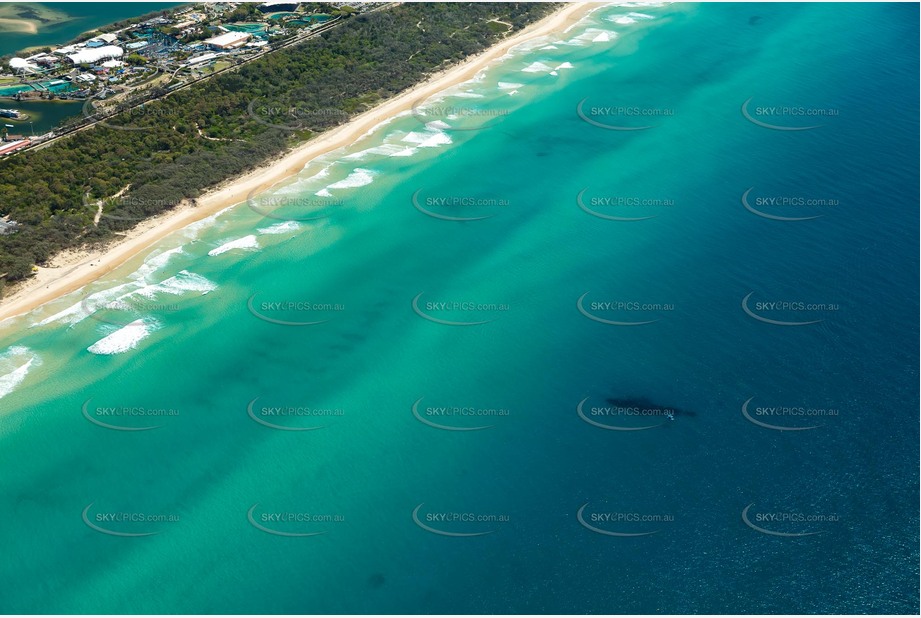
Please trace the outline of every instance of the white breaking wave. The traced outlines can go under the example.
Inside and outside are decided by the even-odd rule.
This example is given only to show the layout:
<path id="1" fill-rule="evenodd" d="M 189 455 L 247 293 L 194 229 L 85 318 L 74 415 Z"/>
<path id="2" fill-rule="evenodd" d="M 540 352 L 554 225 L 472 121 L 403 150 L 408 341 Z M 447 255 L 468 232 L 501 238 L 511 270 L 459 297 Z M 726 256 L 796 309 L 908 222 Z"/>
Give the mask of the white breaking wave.
<path id="1" fill-rule="evenodd" d="M 446 96 L 460 98 L 484 98 L 484 94 L 467 91 L 460 91 L 458 92 L 452 93 Z"/>
<path id="2" fill-rule="evenodd" d="M 28 359 L 24 364 L 7 374 L 0 376 L 0 398 L 10 394 L 26 377 L 35 359 Z"/>
<path id="3" fill-rule="evenodd" d="M 335 190 L 340 189 L 355 188 L 365 186 L 372 183 L 374 179 L 374 172 L 370 170 L 361 168 L 355 168 L 347 177 L 339 181 L 333 183 L 315 193 L 316 196 L 325 197 L 332 197 L 331 189 Z"/>
<path id="4" fill-rule="evenodd" d="M 103 338 L 87 348 L 89 352 L 99 355 L 112 355 L 124 352 L 135 348 L 139 342 L 146 338 L 151 332 L 151 326 L 146 323 L 143 319 L 138 319 Z"/>
<path id="5" fill-rule="evenodd" d="M 296 231 L 301 228 L 297 221 L 283 221 L 285 222 L 278 223 L 265 228 L 260 228 L 257 230 L 260 234 L 275 235 L 284 234 L 290 232 Z"/>
<path id="6" fill-rule="evenodd" d="M 352 142 L 355 144 L 366 138 L 376 134 L 376 133 L 387 125 L 397 120 L 412 114 L 412 109 L 402 111 L 392 116 L 386 118 L 369 129 L 355 140 Z M 346 149 L 342 148 L 327 154 L 326 156 L 337 158 L 338 154 L 342 152 Z"/>
<path id="7" fill-rule="evenodd" d="M 136 294 L 149 299 L 153 298 L 158 294 L 180 295 L 189 292 L 197 292 L 201 293 L 214 291 L 218 286 L 208 279 L 196 273 L 193 273 L 186 270 L 182 270 L 174 276 L 167 279 L 160 283 L 146 286 L 127 295 L 126 297 Z"/>
<path id="8" fill-rule="evenodd" d="M 411 132 L 404 136 L 401 141 L 414 144 L 418 147 L 423 148 L 431 148 L 450 144 L 452 143 L 451 136 L 440 130 L 431 130 L 422 132 Z M 433 121 L 426 126 L 434 125 L 439 121 Z"/>
<path id="9" fill-rule="evenodd" d="M 0 399 L 14 391 L 24 380 L 32 367 L 40 365 L 41 361 L 30 349 L 23 346 L 13 346 L 0 355 Z"/>
<path id="10" fill-rule="evenodd" d="M 370 170 L 361 168 L 356 168 L 345 178 L 331 184 L 316 194 L 322 196 L 330 196 L 329 190 L 355 188 L 365 186 L 371 184 L 374 180 L 374 172 Z"/>
<path id="11" fill-rule="evenodd" d="M 259 244 L 255 235 L 250 235 L 231 241 L 227 242 L 216 248 L 208 252 L 208 256 L 215 256 L 235 249 L 250 250 L 254 250 L 259 248 Z"/>
<path id="12" fill-rule="evenodd" d="M 553 69 L 555 70 L 564 69 L 568 69 L 575 68 L 573 67 L 575 66 L 568 62 L 564 62 Z"/>
<path id="13" fill-rule="evenodd" d="M 527 73 L 549 72 L 553 69 L 547 65 L 538 61 L 536 61 L 531 64 L 520 71 Z"/>
<path id="14" fill-rule="evenodd" d="M 124 289 L 136 286 L 137 282 L 131 281 L 86 296 L 76 303 L 59 312 L 40 321 L 34 326 L 41 326 L 60 321 L 69 324 L 75 324 L 86 318 L 98 309 L 104 308 L 113 302 L 118 300 L 124 296 Z"/>
<path id="15" fill-rule="evenodd" d="M 66 320 L 67 323 L 73 324 L 87 317 L 88 313 L 84 305 L 85 301 L 81 301 L 61 311 L 38 322 L 35 326 L 43 326 L 61 320 Z"/>
<path id="16" fill-rule="evenodd" d="M 170 258 L 183 252 L 183 247 L 182 246 L 167 250 L 153 256 L 147 258 L 143 264 L 131 275 L 131 278 L 140 281 L 146 280 L 152 274 L 166 265 Z"/>
<path id="17" fill-rule="evenodd" d="M 451 125 L 439 119 L 434 119 L 423 122 L 427 131 L 438 131 L 451 128 Z M 421 107 L 416 110 L 421 113 L 425 113 L 427 108 Z M 387 136 L 388 139 L 394 135 L 404 135 L 404 133 L 395 133 Z M 416 132 L 411 132 L 405 135 L 414 135 Z M 402 141 L 410 141 L 405 139 Z"/>
<path id="18" fill-rule="evenodd" d="M 512 90 L 520 88 L 524 86 L 524 84 L 511 82 L 507 82 L 499 81 L 497 85 L 500 90 Z"/>
<path id="19" fill-rule="evenodd" d="M 396 154 L 402 151 L 404 147 L 398 144 L 391 144 L 385 143 L 377 146 L 360 151 L 344 156 L 343 159 L 352 160 L 363 159 L 370 155 L 397 156 Z"/>
<path id="20" fill-rule="evenodd" d="M 451 128 L 451 125 L 441 120 L 433 120 L 425 123 L 428 130 L 435 131 L 439 131 L 443 129 Z"/>
<path id="21" fill-rule="evenodd" d="M 581 34 L 563 43 L 567 45 L 576 46 L 582 46 L 588 43 L 603 42 L 607 42 L 617 37 L 617 33 L 612 31 L 597 29 L 599 28 L 588 28 Z"/>
<path id="22" fill-rule="evenodd" d="M 523 56 L 537 49 L 544 49 L 547 45 L 547 36 L 542 36 L 518 44 L 514 46 L 504 55 L 499 60 L 499 65 L 504 60 L 506 60 L 514 56 Z"/>
<path id="23" fill-rule="evenodd" d="M 258 197 L 262 198 L 267 198 L 290 195 L 298 195 L 304 192 L 304 190 L 317 181 L 321 181 L 328 177 L 333 163 L 328 163 L 314 174 L 304 177 L 298 177 L 296 181 L 273 190 L 269 193 L 263 194 Z"/>
<path id="24" fill-rule="evenodd" d="M 402 150 L 394 153 L 389 156 L 394 157 L 409 157 L 414 155 L 418 150 L 414 148 L 405 148 Z"/>
<path id="25" fill-rule="evenodd" d="M 216 221 L 222 215 L 236 206 L 232 205 L 225 208 L 216 213 L 198 221 L 192 223 L 184 227 L 180 232 L 188 239 L 193 240 L 197 238 L 199 232 L 206 228 L 213 228 Z"/>

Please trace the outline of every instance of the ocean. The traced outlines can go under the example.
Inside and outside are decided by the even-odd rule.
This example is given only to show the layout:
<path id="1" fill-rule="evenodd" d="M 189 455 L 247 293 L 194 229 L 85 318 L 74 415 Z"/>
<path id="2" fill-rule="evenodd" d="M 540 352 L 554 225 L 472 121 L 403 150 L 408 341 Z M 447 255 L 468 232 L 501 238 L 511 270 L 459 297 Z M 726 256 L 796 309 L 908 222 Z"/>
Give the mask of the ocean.
<path id="1" fill-rule="evenodd" d="M 468 81 L 381 125 L 350 147 L 322 156 L 273 190 L 194 224 L 92 285 L 0 326 L 0 611 L 27 613 L 918 613 L 918 113 L 917 4 L 632 4 L 601 7 L 568 32 L 527 42 Z"/>

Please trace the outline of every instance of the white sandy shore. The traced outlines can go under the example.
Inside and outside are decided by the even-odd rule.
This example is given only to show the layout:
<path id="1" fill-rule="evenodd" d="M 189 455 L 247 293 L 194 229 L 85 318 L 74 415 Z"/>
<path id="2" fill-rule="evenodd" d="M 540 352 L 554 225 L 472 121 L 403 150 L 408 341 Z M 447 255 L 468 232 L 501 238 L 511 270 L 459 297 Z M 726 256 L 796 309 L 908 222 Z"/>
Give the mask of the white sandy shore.
<path id="1" fill-rule="evenodd" d="M 416 103 L 452 86 L 469 80 L 490 62 L 506 54 L 510 48 L 530 39 L 566 30 L 602 3 L 573 3 L 464 62 L 436 75 L 405 92 L 356 117 L 346 124 L 326 132 L 294 148 L 279 158 L 251 172 L 224 182 L 200 197 L 195 207 L 185 203 L 159 216 L 143 221 L 118 240 L 99 251 L 80 250 L 63 252 L 55 257 L 48 267 L 39 268 L 34 276 L 14 287 L 0 302 L 0 321 L 20 315 L 93 282 L 127 262 L 171 233 L 261 192 L 301 171 L 309 161 L 324 154 L 351 144 L 383 121 L 409 109 Z"/>
<path id="2" fill-rule="evenodd" d="M 29 20 L 6 18 L 0 18 L 0 32 L 16 32 L 32 34 L 36 34 L 38 30 L 37 24 Z"/>

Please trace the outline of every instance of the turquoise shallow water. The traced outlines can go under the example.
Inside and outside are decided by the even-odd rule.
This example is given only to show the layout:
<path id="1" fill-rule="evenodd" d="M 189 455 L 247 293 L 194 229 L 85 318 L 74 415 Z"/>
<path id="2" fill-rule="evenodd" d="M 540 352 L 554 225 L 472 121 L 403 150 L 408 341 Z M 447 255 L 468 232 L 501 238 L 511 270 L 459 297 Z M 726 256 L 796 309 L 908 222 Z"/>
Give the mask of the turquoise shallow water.
<path id="1" fill-rule="evenodd" d="M 3 514 L 0 609 L 16 612 L 607 612 L 918 612 L 917 346 L 917 59 L 904 42 L 916 35 L 916 5 L 780 5 L 604 7 L 571 32 L 528 44 L 469 83 L 392 121 L 346 151 L 329 154 L 277 189 L 179 233 L 121 272 L 0 329 L 0 508 Z"/>

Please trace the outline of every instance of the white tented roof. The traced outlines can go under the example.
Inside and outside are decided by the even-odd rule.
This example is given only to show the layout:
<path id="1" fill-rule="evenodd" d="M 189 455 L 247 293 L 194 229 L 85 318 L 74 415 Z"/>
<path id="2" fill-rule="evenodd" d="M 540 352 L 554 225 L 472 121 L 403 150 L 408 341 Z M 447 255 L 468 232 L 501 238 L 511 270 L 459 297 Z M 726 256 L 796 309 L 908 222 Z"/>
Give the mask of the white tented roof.
<path id="1" fill-rule="evenodd" d="M 215 46 L 229 46 L 249 39 L 252 36 L 248 33 L 231 31 L 209 39 L 205 40 L 204 43 Z"/>
<path id="2" fill-rule="evenodd" d="M 76 53 L 66 56 L 75 64 L 92 64 L 104 59 L 118 58 L 122 56 L 124 52 L 121 47 L 110 45 L 96 48 L 85 48 Z"/>
<path id="3" fill-rule="evenodd" d="M 38 68 L 36 66 L 31 64 L 25 59 L 17 57 L 10 58 L 9 65 L 13 70 L 35 70 Z"/>

